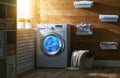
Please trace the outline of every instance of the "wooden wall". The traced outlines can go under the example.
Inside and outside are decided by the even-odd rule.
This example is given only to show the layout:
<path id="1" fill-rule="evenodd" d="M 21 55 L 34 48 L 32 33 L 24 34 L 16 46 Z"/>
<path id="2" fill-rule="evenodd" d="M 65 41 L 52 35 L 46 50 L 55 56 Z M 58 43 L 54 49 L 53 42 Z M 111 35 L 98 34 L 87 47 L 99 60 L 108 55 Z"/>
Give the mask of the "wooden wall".
<path id="1" fill-rule="evenodd" d="M 52 23 L 66 23 L 70 25 L 72 29 L 71 37 L 72 39 L 72 47 L 71 47 L 73 52 L 75 50 L 85 49 L 94 50 L 95 52 L 95 59 L 100 60 L 120 60 L 120 20 L 116 23 L 102 23 L 98 18 L 99 14 L 116 14 L 120 15 L 120 0 L 92 0 L 94 1 L 94 5 L 92 8 L 88 8 L 78 9 L 74 8 L 73 3 L 74 0 L 36 0 L 39 2 L 36 2 L 37 7 L 35 13 L 36 23 L 45 23 L 43 24 Z M 89 36 L 84 36 L 76 35 L 76 25 L 82 22 L 83 22 L 84 22 L 92 24 L 93 28 L 93 35 Z M 103 41 L 114 41 L 119 43 L 118 50 L 101 50 L 99 46 L 99 43 Z"/>

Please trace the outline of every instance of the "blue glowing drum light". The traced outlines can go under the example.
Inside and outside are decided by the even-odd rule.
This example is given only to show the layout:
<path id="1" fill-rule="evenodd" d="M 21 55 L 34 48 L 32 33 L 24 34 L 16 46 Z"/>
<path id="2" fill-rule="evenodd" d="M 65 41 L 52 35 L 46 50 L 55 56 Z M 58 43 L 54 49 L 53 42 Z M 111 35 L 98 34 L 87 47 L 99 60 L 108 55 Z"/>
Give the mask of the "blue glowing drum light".
<path id="1" fill-rule="evenodd" d="M 61 45 L 61 41 L 59 37 L 55 35 L 50 35 L 46 37 L 45 36 L 43 43 L 44 50 L 47 54 L 52 55 L 54 55 L 58 53 L 61 48 L 62 44 Z"/>

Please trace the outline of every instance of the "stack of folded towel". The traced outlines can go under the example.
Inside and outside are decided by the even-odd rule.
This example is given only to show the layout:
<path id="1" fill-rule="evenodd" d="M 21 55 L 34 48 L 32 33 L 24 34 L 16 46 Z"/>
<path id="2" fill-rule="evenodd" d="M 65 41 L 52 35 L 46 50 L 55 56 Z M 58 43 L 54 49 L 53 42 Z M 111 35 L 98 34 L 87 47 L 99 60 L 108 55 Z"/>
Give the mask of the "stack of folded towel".
<path id="1" fill-rule="evenodd" d="M 93 1 L 74 1 L 74 3 L 73 3 L 76 9 L 77 8 L 88 8 L 92 6 L 93 5 Z"/>

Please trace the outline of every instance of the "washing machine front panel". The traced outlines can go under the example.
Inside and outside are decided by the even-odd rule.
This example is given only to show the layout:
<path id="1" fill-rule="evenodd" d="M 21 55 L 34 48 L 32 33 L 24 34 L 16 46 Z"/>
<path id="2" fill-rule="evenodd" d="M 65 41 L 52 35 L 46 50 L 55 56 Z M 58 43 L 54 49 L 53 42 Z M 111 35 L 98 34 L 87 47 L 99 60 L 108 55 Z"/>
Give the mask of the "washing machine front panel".
<path id="1" fill-rule="evenodd" d="M 36 32 L 37 38 L 36 37 L 37 41 L 37 50 L 36 63 L 37 67 L 45 67 L 60 68 L 66 68 L 70 63 L 69 64 L 70 59 L 69 61 L 70 57 L 69 58 L 70 54 L 71 51 L 69 50 L 71 49 L 70 44 L 70 28 L 68 27 L 71 27 L 66 24 L 38 24 L 37 27 L 37 34 Z M 53 45 L 48 45 L 51 44 Z"/>
<path id="2" fill-rule="evenodd" d="M 43 37 L 42 39 L 41 48 L 45 54 L 49 55 L 50 56 L 54 56 L 62 52 L 64 48 L 64 41 L 59 35 L 54 33 L 55 34 L 49 34 Z"/>

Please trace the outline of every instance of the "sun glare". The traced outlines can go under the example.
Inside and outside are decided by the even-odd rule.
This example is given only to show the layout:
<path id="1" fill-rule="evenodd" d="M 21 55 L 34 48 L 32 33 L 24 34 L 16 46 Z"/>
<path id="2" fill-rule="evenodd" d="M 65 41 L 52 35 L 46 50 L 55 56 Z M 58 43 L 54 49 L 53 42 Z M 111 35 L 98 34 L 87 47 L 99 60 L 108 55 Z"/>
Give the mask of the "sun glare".
<path id="1" fill-rule="evenodd" d="M 17 0 L 17 12 L 18 18 L 30 18 L 31 16 L 31 0 Z"/>

